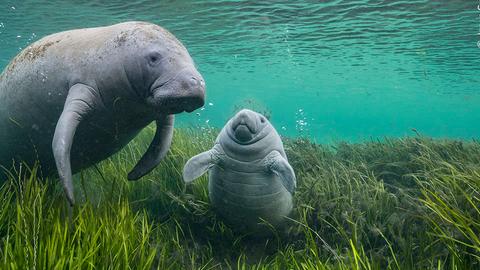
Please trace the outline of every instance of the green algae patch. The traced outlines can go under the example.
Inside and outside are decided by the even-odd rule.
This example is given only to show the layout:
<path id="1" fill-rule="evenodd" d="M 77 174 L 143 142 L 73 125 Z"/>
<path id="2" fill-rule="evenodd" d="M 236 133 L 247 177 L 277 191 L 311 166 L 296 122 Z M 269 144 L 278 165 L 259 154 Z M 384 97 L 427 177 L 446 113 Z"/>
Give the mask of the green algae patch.
<path id="1" fill-rule="evenodd" d="M 475 141 L 457 141 L 416 137 L 356 143 L 337 143 L 333 145 L 319 145 L 305 139 L 285 139 L 285 146 L 289 160 L 297 175 L 298 186 L 295 196 L 295 208 L 285 228 L 275 230 L 268 236 L 259 236 L 237 231 L 222 222 L 209 203 L 206 175 L 193 184 L 186 186 L 180 178 L 184 163 L 192 156 L 210 148 L 218 131 L 205 129 L 202 133 L 187 129 L 176 129 L 170 154 L 154 171 L 136 182 L 126 181 L 126 175 L 145 150 L 153 134 L 154 127 L 150 127 L 118 154 L 75 176 L 77 204 L 72 210 L 68 207 L 59 183 L 54 179 L 43 179 L 34 168 L 20 167 L 0 189 L 0 269 L 253 269 L 475 269 L 480 267 L 480 143 Z"/>

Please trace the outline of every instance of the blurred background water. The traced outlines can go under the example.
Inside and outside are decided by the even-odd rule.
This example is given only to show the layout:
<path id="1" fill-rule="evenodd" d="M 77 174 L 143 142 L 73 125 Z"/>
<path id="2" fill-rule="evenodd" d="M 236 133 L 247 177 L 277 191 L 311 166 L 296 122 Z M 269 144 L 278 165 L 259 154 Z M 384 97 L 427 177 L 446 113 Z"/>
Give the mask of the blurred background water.
<path id="1" fill-rule="evenodd" d="M 156 23 L 168 29 L 186 45 L 207 83 L 207 103 L 203 109 L 177 117 L 179 126 L 221 127 L 239 107 L 249 107 L 268 114 L 279 132 L 288 136 L 309 136 L 319 142 L 338 140 L 355 141 L 386 136 L 415 135 L 414 130 L 428 136 L 470 139 L 480 136 L 480 57 L 480 12 L 477 8 L 480 2 L 475 0 L 458 0 L 440 1 L 418 0 L 392 1 L 388 0 L 284 1 L 228 1 L 224 0 L 184 1 L 137 0 L 133 1 L 101 0 L 86 1 L 74 0 L 22 1 L 0 0 L 0 69 L 4 68 L 13 57 L 30 43 L 48 34 L 70 29 L 108 25 L 127 20 L 143 20 Z"/>

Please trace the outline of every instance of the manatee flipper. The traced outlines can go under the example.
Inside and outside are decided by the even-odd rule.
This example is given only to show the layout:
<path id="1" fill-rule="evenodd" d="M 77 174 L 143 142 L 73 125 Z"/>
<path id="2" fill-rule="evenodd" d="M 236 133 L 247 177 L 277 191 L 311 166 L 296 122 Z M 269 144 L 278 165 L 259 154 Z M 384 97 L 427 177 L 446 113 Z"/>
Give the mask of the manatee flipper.
<path id="1" fill-rule="evenodd" d="M 166 115 L 160 119 L 156 120 L 156 132 L 154 137 L 149 147 L 145 153 L 139 161 L 128 175 L 128 180 L 136 180 L 140 178 L 148 173 L 159 164 L 161 160 L 165 157 L 171 145 L 173 135 L 174 125 L 174 115 Z"/>
<path id="2" fill-rule="evenodd" d="M 97 92 L 92 87 L 79 83 L 72 86 L 69 90 L 64 106 L 63 111 L 57 123 L 52 143 L 52 148 L 59 177 L 62 182 L 67 199 L 72 207 L 75 202 L 73 190 L 72 175 L 71 167 L 70 152 L 76 130 L 78 126 L 85 117 L 96 108 L 96 104 L 101 100 Z"/>
<path id="3" fill-rule="evenodd" d="M 213 166 L 218 163 L 220 153 L 218 144 L 217 146 L 208 151 L 199 154 L 189 159 L 185 165 L 183 171 L 183 178 L 184 182 L 189 183 L 202 175 L 206 172 Z"/>
<path id="4" fill-rule="evenodd" d="M 296 178 L 293 169 L 285 158 L 277 151 L 273 151 L 265 157 L 265 164 L 268 170 L 274 173 L 279 176 L 282 181 L 283 186 L 293 195 L 296 187 Z"/>

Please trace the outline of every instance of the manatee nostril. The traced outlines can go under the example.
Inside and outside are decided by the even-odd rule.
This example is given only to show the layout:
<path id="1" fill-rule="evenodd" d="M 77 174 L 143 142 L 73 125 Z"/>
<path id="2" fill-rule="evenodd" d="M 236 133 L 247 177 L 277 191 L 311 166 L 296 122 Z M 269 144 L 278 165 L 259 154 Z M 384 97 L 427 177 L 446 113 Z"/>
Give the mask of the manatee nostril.
<path id="1" fill-rule="evenodd" d="M 198 79 L 192 76 L 190 79 L 190 83 L 194 86 L 196 86 L 198 83 L 199 85 L 199 83 Z"/>

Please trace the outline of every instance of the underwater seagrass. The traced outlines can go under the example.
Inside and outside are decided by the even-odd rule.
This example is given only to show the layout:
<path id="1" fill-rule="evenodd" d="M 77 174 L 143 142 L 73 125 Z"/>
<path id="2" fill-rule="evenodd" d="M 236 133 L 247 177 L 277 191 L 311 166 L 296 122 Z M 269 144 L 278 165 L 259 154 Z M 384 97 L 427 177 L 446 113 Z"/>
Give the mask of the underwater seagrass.
<path id="1" fill-rule="evenodd" d="M 233 118 L 228 121 L 218 136 L 212 149 L 197 155 L 188 160 L 184 167 L 183 176 L 185 182 L 191 182 L 209 170 L 209 196 L 213 205 L 226 220 L 237 227 L 255 230 L 265 230 L 264 221 L 273 226 L 279 226 L 291 211 L 293 206 L 292 197 L 296 187 L 296 179 L 295 174 L 287 159 L 280 136 L 268 120 L 262 115 L 250 110 L 244 109 L 236 114 Z"/>
<path id="2" fill-rule="evenodd" d="M 14 58 L 0 76 L 0 165 L 9 169 L 15 162 L 25 161 L 29 165 L 38 160 L 43 174 L 51 175 L 57 169 L 69 203 L 74 204 L 72 174 L 112 155 L 124 146 L 152 121 L 156 121 L 157 129 L 150 147 L 128 176 L 130 180 L 138 179 L 153 169 L 167 153 L 171 143 L 175 114 L 185 111 L 190 112 L 204 105 L 205 84 L 186 48 L 169 32 L 157 25 L 144 22 L 126 22 L 110 26 L 72 30 L 49 35 L 30 45 Z"/>

